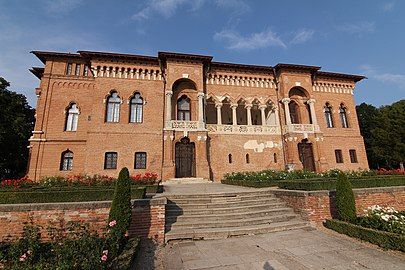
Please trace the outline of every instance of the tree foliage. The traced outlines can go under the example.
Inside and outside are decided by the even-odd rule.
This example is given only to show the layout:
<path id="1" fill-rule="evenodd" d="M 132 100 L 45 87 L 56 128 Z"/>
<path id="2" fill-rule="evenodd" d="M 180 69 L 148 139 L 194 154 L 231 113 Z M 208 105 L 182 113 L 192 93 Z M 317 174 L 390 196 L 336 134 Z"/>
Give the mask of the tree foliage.
<path id="1" fill-rule="evenodd" d="M 35 112 L 34 109 L 30 107 L 25 96 L 9 90 L 7 88 L 11 85 L 4 78 L 0 77 L 0 179 L 9 178 L 17 178 L 23 176 L 26 172 L 28 160 L 28 141 L 34 126 L 35 117 L 34 116 Z"/>
<path id="2" fill-rule="evenodd" d="M 339 220 L 350 222 L 356 220 L 356 214 L 355 199 L 351 184 L 346 175 L 342 173 L 338 177 L 336 185 L 336 206 Z"/>
<path id="3" fill-rule="evenodd" d="M 401 100 L 390 105 L 377 108 L 369 104 L 363 103 L 356 107 L 361 133 L 364 138 L 368 160 L 371 168 L 377 169 L 383 167 L 390 169 L 399 167 L 405 160 L 405 100 Z"/>

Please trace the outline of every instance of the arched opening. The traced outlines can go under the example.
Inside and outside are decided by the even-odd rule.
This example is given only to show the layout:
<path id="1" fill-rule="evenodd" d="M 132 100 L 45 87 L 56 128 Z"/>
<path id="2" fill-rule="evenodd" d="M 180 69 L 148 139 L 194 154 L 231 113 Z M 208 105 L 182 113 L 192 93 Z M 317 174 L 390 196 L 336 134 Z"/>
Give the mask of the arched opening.
<path id="1" fill-rule="evenodd" d="M 209 124 L 216 124 L 218 123 L 217 114 L 217 110 L 216 108 L 214 99 L 211 96 L 210 98 L 206 100 L 206 107 L 205 105 L 206 111 L 206 123 Z"/>
<path id="2" fill-rule="evenodd" d="M 175 144 L 175 172 L 176 178 L 195 177 L 195 144 L 190 141 L 188 137 L 183 137 L 180 141 Z"/>
<path id="3" fill-rule="evenodd" d="M 190 97 L 189 99 L 186 95 L 182 95 L 177 101 L 177 120 L 186 121 L 190 121 L 191 119 L 191 106 Z"/>
<path id="4" fill-rule="evenodd" d="M 343 103 L 341 105 L 340 103 L 339 111 L 341 122 L 343 128 L 347 128 L 349 127 L 347 115 L 346 108 Z"/>
<path id="5" fill-rule="evenodd" d="M 250 162 L 250 158 L 249 154 L 246 154 L 245 157 L 246 163 L 249 164 Z"/>
<path id="6" fill-rule="evenodd" d="M 252 121 L 252 125 L 261 125 L 262 123 L 261 110 L 260 112 L 259 105 L 260 105 L 259 101 L 255 99 L 252 103 L 251 113 Z"/>
<path id="7" fill-rule="evenodd" d="M 67 109 L 66 117 L 65 122 L 65 131 L 76 131 L 77 129 L 79 113 L 79 108 L 78 108 L 76 103 L 70 103 L 70 104 Z"/>
<path id="8" fill-rule="evenodd" d="M 334 126 L 332 114 L 332 107 L 329 103 L 325 103 L 324 112 L 325 119 L 327 128 L 333 128 Z"/>
<path id="9" fill-rule="evenodd" d="M 265 110 L 266 120 L 266 125 L 277 125 L 278 121 L 278 119 L 276 119 L 276 109 L 273 103 L 269 102 L 268 102 Z"/>
<path id="10" fill-rule="evenodd" d="M 247 112 L 245 106 L 246 106 L 246 102 L 244 99 L 240 99 L 237 103 L 236 114 L 237 112 L 237 125 L 247 125 Z"/>
<path id="11" fill-rule="evenodd" d="M 60 169 L 62 171 L 71 171 L 73 168 L 73 152 L 68 149 L 66 151 L 62 152 L 61 156 Z"/>
<path id="12" fill-rule="evenodd" d="M 289 107 L 291 123 L 294 124 L 299 124 L 301 123 L 300 118 L 299 106 L 298 106 L 297 102 L 292 100 L 288 105 Z"/>
<path id="13" fill-rule="evenodd" d="M 229 98 L 225 98 L 222 102 L 221 114 L 222 124 L 228 125 L 232 125 L 233 124 L 232 113 L 231 105 L 230 100 Z"/>
<path id="14" fill-rule="evenodd" d="M 142 123 L 143 119 L 143 99 L 140 94 L 139 92 L 136 92 L 130 100 L 130 120 L 129 118 L 130 123 Z"/>
<path id="15" fill-rule="evenodd" d="M 232 162 L 232 154 L 228 154 L 228 163 L 231 164 Z"/>
<path id="16" fill-rule="evenodd" d="M 292 124 L 312 123 L 310 109 L 307 103 L 309 96 L 308 92 L 304 89 L 300 87 L 293 87 L 289 92 L 290 104 L 289 102 L 290 115 Z"/>
<path id="17" fill-rule="evenodd" d="M 173 84 L 172 89 L 173 93 L 172 100 L 172 108 L 176 108 L 172 112 L 172 119 L 187 121 L 191 121 L 191 120 L 195 121 L 198 114 L 197 107 L 198 109 L 197 102 L 197 91 L 196 84 L 192 81 L 188 79 L 179 79 Z"/>
<path id="18" fill-rule="evenodd" d="M 311 171 L 315 171 L 315 166 L 313 150 L 312 143 L 311 143 L 307 141 L 309 140 L 305 139 L 298 143 L 298 151 L 300 160 L 302 164 L 304 170 Z"/>
<path id="19" fill-rule="evenodd" d="M 107 99 L 106 114 L 106 122 L 119 122 L 120 115 L 120 111 L 121 99 L 116 91 L 111 91 L 111 92 Z"/>

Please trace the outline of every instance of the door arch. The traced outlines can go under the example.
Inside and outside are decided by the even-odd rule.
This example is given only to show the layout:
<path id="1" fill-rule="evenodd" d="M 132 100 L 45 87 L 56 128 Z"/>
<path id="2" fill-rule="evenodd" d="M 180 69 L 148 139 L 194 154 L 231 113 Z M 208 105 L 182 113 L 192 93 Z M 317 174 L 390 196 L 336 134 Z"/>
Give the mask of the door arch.
<path id="1" fill-rule="evenodd" d="M 313 148 L 312 143 L 310 143 L 306 140 L 301 141 L 303 142 L 298 143 L 298 148 L 299 158 L 303 166 L 304 171 L 305 170 L 312 171 L 316 171 L 314 159 Z"/>
<path id="2" fill-rule="evenodd" d="M 195 177 L 195 144 L 190 141 L 188 137 L 185 137 L 175 144 L 175 170 L 176 168 L 175 174 L 176 178 Z"/>

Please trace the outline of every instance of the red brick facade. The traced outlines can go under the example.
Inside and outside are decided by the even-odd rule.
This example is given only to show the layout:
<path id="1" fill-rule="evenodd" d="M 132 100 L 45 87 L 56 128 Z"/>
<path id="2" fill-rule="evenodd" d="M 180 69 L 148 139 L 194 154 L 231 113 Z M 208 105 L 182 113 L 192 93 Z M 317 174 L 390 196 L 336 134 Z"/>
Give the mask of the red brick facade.
<path id="1" fill-rule="evenodd" d="M 213 62 L 210 56 L 169 53 L 160 52 L 158 57 L 80 51 L 76 54 L 45 52 L 33 52 L 46 66 L 31 70 L 42 81 L 36 91 L 38 98 L 35 130 L 30 141 L 30 152 L 29 177 L 36 180 L 44 176 L 86 173 L 116 176 L 120 168 L 127 166 L 131 173 L 156 172 L 165 180 L 178 176 L 196 177 L 220 181 L 225 172 L 271 169 L 306 169 L 320 171 L 336 168 L 346 170 L 369 169 L 363 141 L 359 131 L 353 96 L 355 84 L 362 76 L 321 72 L 319 67 L 281 64 L 274 66 L 254 66 Z M 116 93 L 120 100 L 117 122 L 108 122 L 107 104 L 112 93 Z M 142 119 L 136 123 L 132 122 L 131 106 L 135 92 L 142 97 Z M 69 107 L 75 103 L 79 111 L 76 131 L 66 131 Z M 117 152 L 116 169 L 105 169 L 105 152 Z M 135 152 L 146 152 L 146 168 L 135 169 Z M 333 127 L 328 128 L 325 113 L 326 105 L 330 106 Z M 72 153 L 73 159 L 63 164 L 62 155 L 66 151 Z M 337 163 L 335 150 L 341 150 L 343 162 Z M 349 156 L 349 150 L 355 150 L 355 158 Z M 187 100 L 188 104 L 179 104 L 182 99 Z M 187 106 L 185 116 L 181 106 Z M 180 140 L 186 136 L 190 141 Z M 84 73 L 85 66 L 89 72 Z"/>
<path id="2" fill-rule="evenodd" d="M 67 222 L 72 221 L 88 224 L 90 229 L 101 232 L 106 228 L 111 202 L 82 202 L 80 203 L 64 203 L 32 204 L 10 205 L 0 205 L 0 226 L 3 230 L 0 230 L 0 241 L 14 239 L 20 237 L 23 231 L 24 225 L 34 224 L 41 227 L 41 237 L 45 240 L 49 239 L 47 228 L 51 227 L 56 228 L 64 228 Z M 129 233 L 140 237 L 153 238 L 158 244 L 164 244 L 165 212 L 166 199 L 163 198 L 148 200 L 137 200 L 133 201 L 132 221 Z"/>
<path id="3" fill-rule="evenodd" d="M 336 218 L 335 193 L 332 191 L 303 191 L 281 190 L 275 190 L 274 193 L 297 212 L 300 213 L 303 218 L 314 223 L 320 223 L 327 219 Z M 358 215 L 363 215 L 368 207 L 374 205 L 378 205 L 386 207 L 392 207 L 399 211 L 405 210 L 405 187 L 385 187 L 381 188 L 376 188 L 354 189 L 357 212 Z"/>

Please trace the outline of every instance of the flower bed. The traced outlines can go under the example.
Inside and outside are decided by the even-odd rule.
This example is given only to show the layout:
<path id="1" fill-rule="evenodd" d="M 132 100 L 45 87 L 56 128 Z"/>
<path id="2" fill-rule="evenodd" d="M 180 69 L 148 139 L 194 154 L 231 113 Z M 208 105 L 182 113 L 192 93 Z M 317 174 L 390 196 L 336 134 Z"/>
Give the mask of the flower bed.
<path id="1" fill-rule="evenodd" d="M 300 180 L 295 180 L 279 181 L 277 184 L 279 188 L 293 190 L 303 190 L 307 191 L 320 190 L 332 190 L 336 189 L 336 179 L 298 179 Z M 387 175 L 383 176 L 373 176 L 362 178 L 354 178 L 350 179 L 353 188 L 369 188 L 376 187 L 399 186 L 405 186 L 405 176 L 401 175 Z"/>
<path id="2" fill-rule="evenodd" d="M 80 188 L 70 189 L 55 189 L 43 189 L 21 190 L 0 191 L 0 204 L 36 203 L 66 202 L 95 201 L 107 201 L 112 200 L 114 193 L 114 188 L 90 188 L 84 189 Z M 145 197 L 145 187 L 132 187 L 131 192 L 131 199 L 141 199 Z"/>

